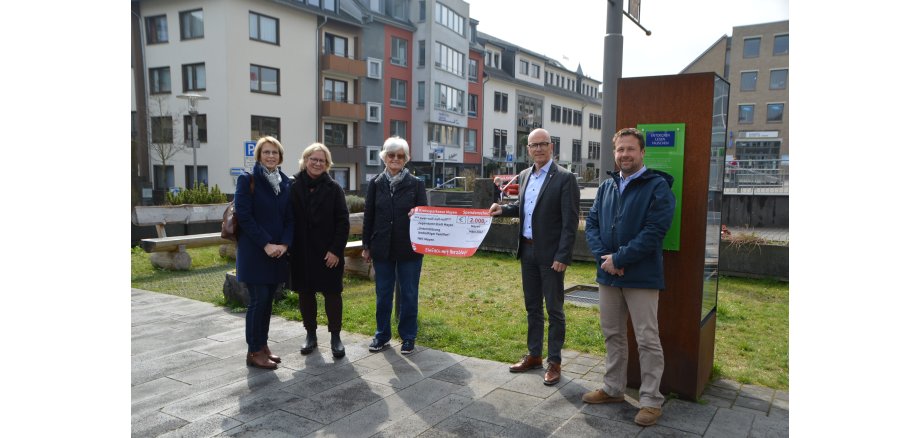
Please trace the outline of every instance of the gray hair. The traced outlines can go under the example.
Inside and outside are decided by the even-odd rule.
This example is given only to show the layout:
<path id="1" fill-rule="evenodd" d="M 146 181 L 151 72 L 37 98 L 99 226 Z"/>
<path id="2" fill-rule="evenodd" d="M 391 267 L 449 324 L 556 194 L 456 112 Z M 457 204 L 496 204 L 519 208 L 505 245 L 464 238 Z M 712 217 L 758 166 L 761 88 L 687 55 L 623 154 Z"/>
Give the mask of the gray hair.
<path id="1" fill-rule="evenodd" d="M 401 151 L 405 154 L 406 158 L 405 162 L 409 162 L 410 158 L 409 146 L 405 139 L 397 136 L 394 136 L 387 139 L 380 151 L 379 158 L 383 161 L 387 153 Z"/>

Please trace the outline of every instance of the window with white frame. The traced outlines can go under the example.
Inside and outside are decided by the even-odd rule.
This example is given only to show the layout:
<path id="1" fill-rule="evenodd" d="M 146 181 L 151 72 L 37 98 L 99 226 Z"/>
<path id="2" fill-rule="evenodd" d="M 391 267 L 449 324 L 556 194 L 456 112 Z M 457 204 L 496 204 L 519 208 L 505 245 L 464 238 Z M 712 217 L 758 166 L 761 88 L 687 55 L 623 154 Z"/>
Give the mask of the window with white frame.
<path id="1" fill-rule="evenodd" d="M 368 78 L 373 79 L 382 79 L 382 60 L 375 58 L 370 58 L 370 56 L 367 60 L 367 66 L 368 70 L 367 74 Z"/>
<path id="2" fill-rule="evenodd" d="M 167 94 L 171 93 L 170 67 L 159 67 L 157 68 L 150 68 L 149 71 L 150 94 Z"/>
<path id="3" fill-rule="evenodd" d="M 463 70 L 465 62 L 465 56 L 460 52 L 444 44 L 438 42 L 436 43 L 437 57 L 435 63 L 435 67 L 454 74 L 462 78 L 464 74 Z"/>
<path id="4" fill-rule="evenodd" d="M 391 81 L 391 90 L 390 103 L 393 105 L 401 106 L 405 107 L 407 103 L 406 99 L 407 97 L 407 82 L 403 80 L 393 78 Z"/>
<path id="5" fill-rule="evenodd" d="M 249 11 L 249 31 L 250 39 L 276 45 L 279 45 L 279 19 L 254 12 Z"/>
<path id="6" fill-rule="evenodd" d="M 205 63 L 197 63 L 195 64 L 186 64 L 182 66 L 183 84 L 183 92 L 194 91 L 201 91 L 206 90 L 206 84 Z"/>
<path id="7" fill-rule="evenodd" d="M 435 107 L 441 109 L 462 114 L 464 110 L 463 106 L 464 102 L 464 91 L 454 88 L 444 84 L 436 83 L 435 89 L 437 94 L 434 103 Z"/>
<path id="8" fill-rule="evenodd" d="M 446 6 L 437 1 L 435 9 L 435 18 L 436 22 L 450 29 L 461 36 L 465 35 L 464 28 L 465 30 L 465 18 Z"/>
<path id="9" fill-rule="evenodd" d="M 535 78 L 539 79 L 540 77 L 540 73 L 541 69 L 539 65 L 533 64 L 535 65 L 532 65 L 531 73 L 530 73 L 533 78 Z"/>
<path id="10" fill-rule="evenodd" d="M 390 62 L 395 65 L 404 66 L 408 66 L 408 42 L 404 39 L 396 37 L 391 37 L 391 55 Z"/>
<path id="11" fill-rule="evenodd" d="M 526 60 L 521 59 L 519 62 L 519 72 L 520 74 L 525 76 L 529 74 L 529 62 Z"/>
<path id="12" fill-rule="evenodd" d="M 280 94 L 280 69 L 252 64 L 250 66 L 250 88 L 252 92 L 272 94 Z"/>
<path id="13" fill-rule="evenodd" d="M 184 40 L 202 38 L 204 37 L 203 10 L 201 9 L 180 12 L 180 19 L 181 39 Z"/>
<path id="14" fill-rule="evenodd" d="M 381 117 L 382 107 L 381 103 L 368 102 L 366 106 L 367 110 L 367 116 L 366 118 L 367 122 L 379 123 L 381 121 Z"/>

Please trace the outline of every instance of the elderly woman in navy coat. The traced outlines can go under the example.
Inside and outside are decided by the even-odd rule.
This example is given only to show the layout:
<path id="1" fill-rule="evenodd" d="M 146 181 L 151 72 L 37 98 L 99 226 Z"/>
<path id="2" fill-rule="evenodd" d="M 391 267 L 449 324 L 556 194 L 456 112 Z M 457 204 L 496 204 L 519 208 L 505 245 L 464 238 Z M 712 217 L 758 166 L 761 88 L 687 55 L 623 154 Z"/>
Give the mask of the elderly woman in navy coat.
<path id="1" fill-rule="evenodd" d="M 280 169 L 284 154 L 283 145 L 276 139 L 267 135 L 258 140 L 255 152 L 257 161 L 251 174 L 247 173 L 238 178 L 234 201 L 240 229 L 237 247 L 237 276 L 239 281 L 245 285 L 249 293 L 249 305 L 247 309 L 245 331 L 248 348 L 246 365 L 275 370 L 281 358 L 272 354 L 267 345 L 273 295 L 279 284 L 285 282 L 288 276 L 288 267 L 285 255 L 292 242 L 294 221 L 289 201 L 290 189 L 290 180 Z"/>
<path id="2" fill-rule="evenodd" d="M 301 350 L 301 354 L 310 354 L 317 346 L 317 292 L 323 292 L 328 329 L 331 335 L 330 346 L 335 359 L 345 356 L 345 349 L 340 337 L 343 309 L 342 295 L 344 266 L 344 252 L 349 232 L 349 214 L 343 189 L 329 176 L 328 171 L 333 164 L 330 150 L 322 143 L 314 143 L 305 149 L 300 160 L 300 172 L 296 174 L 291 192 L 291 203 L 295 218 L 294 239 L 291 249 L 292 289 L 299 294 L 299 305 L 307 335 Z"/>
<path id="3" fill-rule="evenodd" d="M 410 217 L 416 206 L 427 206 L 427 198 L 424 182 L 409 173 L 405 166 L 410 159 L 408 143 L 403 139 L 395 136 L 385 141 L 379 156 L 385 165 L 385 170 L 369 182 L 365 203 L 362 256 L 366 262 L 373 262 L 376 282 L 376 333 L 369 346 L 369 351 L 378 352 L 388 347 L 392 336 L 390 319 L 393 304 L 394 286 L 398 278 L 400 298 L 398 332 L 402 341 L 401 354 L 411 354 L 415 349 L 415 342 L 418 330 L 418 292 L 423 256 L 413 250 L 410 238 Z"/>

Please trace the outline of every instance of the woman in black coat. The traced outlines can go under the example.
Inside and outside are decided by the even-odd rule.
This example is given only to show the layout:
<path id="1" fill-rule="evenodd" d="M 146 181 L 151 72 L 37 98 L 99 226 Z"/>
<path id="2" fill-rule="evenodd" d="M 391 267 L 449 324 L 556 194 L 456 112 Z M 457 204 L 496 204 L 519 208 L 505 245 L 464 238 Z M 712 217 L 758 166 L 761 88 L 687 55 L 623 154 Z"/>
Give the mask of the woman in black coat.
<path id="1" fill-rule="evenodd" d="M 307 335 L 301 350 L 301 354 L 310 354 L 317 346 L 317 292 L 323 293 L 333 356 L 339 358 L 345 356 L 345 349 L 340 337 L 342 323 L 343 303 L 342 297 L 344 265 L 344 252 L 349 230 L 349 216 L 343 189 L 329 176 L 328 171 L 333 164 L 329 149 L 321 143 L 315 143 L 305 149 L 300 160 L 300 172 L 296 174 L 290 196 L 294 219 L 294 237 L 290 252 L 292 257 L 291 270 L 292 289 L 299 294 L 299 305 Z"/>

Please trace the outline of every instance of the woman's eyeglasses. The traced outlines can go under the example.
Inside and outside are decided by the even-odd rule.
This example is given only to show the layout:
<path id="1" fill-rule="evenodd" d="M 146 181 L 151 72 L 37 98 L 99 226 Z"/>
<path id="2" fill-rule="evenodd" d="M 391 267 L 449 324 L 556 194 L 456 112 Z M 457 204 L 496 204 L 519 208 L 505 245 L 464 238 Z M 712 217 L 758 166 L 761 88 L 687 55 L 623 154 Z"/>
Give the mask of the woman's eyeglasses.
<path id="1" fill-rule="evenodd" d="M 406 156 L 405 154 L 398 154 L 391 152 L 386 154 L 386 158 L 392 159 L 405 160 Z"/>

